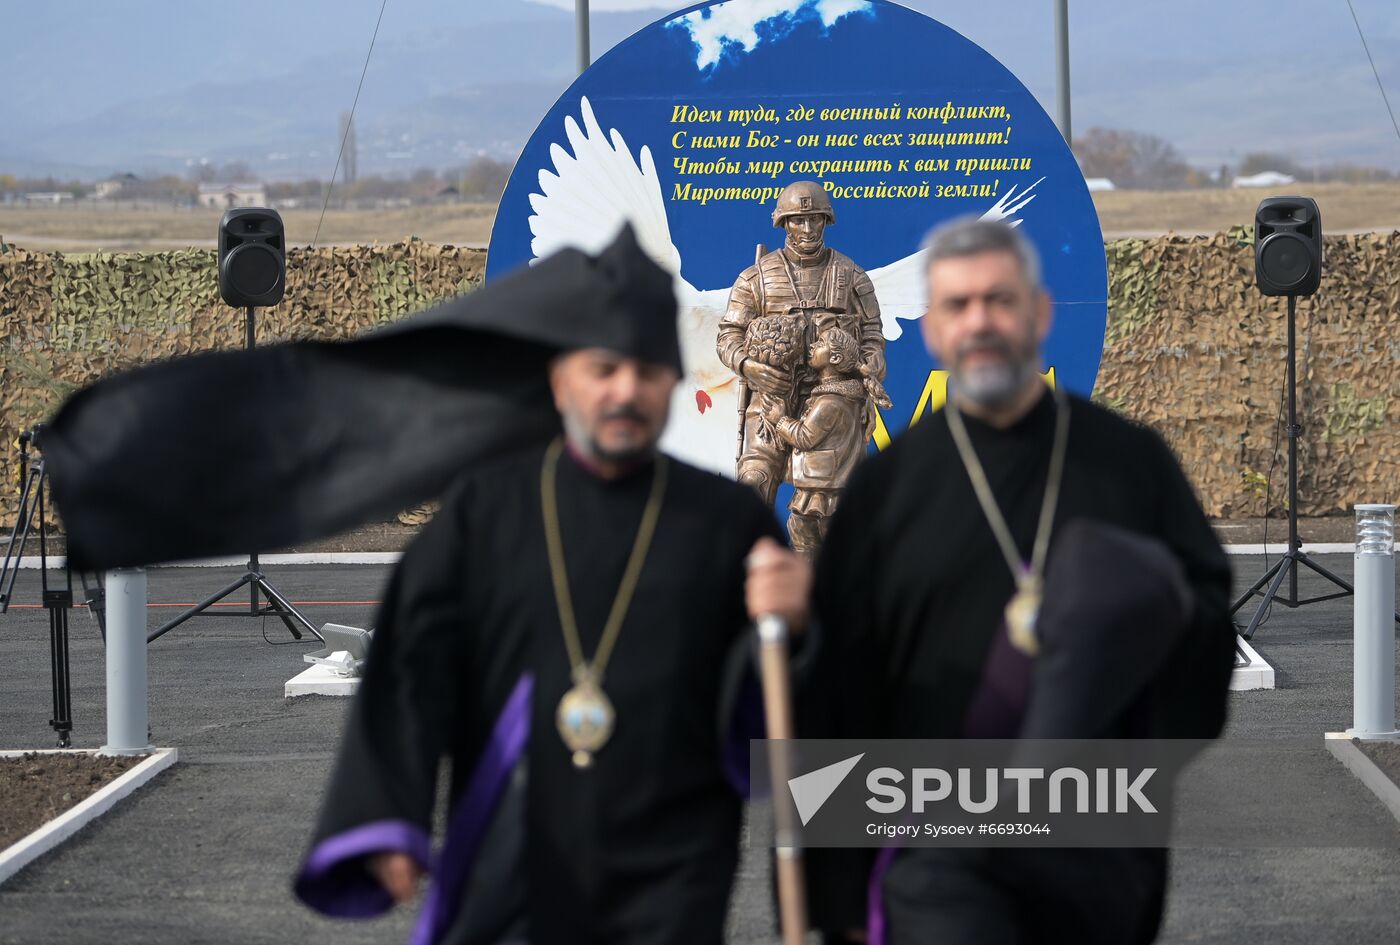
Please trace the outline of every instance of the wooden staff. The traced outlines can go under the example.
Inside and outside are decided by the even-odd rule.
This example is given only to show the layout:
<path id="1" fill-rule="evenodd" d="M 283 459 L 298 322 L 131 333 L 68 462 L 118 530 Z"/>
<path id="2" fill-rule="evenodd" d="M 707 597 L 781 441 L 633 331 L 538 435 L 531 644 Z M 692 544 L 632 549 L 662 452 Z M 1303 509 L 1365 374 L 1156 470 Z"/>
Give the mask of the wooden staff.
<path id="1" fill-rule="evenodd" d="M 792 776 L 789 742 L 793 737 L 792 701 L 788 660 L 788 627 L 783 619 L 775 615 L 763 615 L 756 621 L 760 645 L 760 670 L 767 730 L 770 778 L 776 827 L 776 864 L 782 937 L 783 945 L 804 945 L 807 923 L 802 857 L 797 826 L 794 822 L 792 805 L 781 796 Z"/>

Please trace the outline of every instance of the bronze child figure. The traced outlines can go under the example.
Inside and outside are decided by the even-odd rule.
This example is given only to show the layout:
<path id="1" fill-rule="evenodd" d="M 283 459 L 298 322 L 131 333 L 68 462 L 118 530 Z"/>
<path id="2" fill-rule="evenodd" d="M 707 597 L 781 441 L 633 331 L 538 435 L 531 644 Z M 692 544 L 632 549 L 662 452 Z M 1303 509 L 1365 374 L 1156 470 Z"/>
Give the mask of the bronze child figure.
<path id="1" fill-rule="evenodd" d="M 781 402 L 770 406 L 766 417 L 778 439 L 793 449 L 791 475 L 795 490 L 790 506 L 789 530 L 794 550 L 807 557 L 813 557 L 823 541 L 840 492 L 863 453 L 868 437 L 868 403 L 872 400 L 881 407 L 891 406 L 881 383 L 862 368 L 860 344 L 844 329 L 831 327 L 822 332 L 809 349 L 808 368 L 818 376 L 800 420 L 785 416 Z"/>

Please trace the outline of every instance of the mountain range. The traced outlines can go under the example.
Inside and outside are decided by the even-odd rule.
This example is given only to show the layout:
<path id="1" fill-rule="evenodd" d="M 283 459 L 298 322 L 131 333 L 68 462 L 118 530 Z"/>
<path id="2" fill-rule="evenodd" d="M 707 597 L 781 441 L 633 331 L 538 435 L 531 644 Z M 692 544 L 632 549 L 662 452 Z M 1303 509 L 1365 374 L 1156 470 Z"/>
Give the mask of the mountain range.
<path id="1" fill-rule="evenodd" d="M 340 117 L 355 104 L 359 172 L 392 174 L 461 164 L 478 154 L 510 160 L 575 73 L 572 0 L 387 0 L 359 95 L 355 95 L 381 6 L 372 0 L 249 0 L 233 5 L 147 0 L 125 4 L 9 4 L 0 43 L 0 172 L 92 179 L 118 172 L 183 173 L 195 163 L 243 161 L 267 179 L 328 178 L 335 163 Z M 1394 129 L 1345 2 L 1279 3 L 1272 0 L 1179 0 L 1171 4 L 1126 4 L 1112 0 L 1076 0 L 1071 9 L 1073 124 L 1136 130 L 1165 138 L 1193 164 L 1212 169 L 1256 151 L 1281 153 L 1304 165 L 1342 162 L 1400 168 L 1400 133 Z M 941 20 L 998 56 L 1053 113 L 1055 73 L 1052 0 L 916 0 L 908 4 Z M 1392 0 L 1352 0 L 1387 92 L 1400 107 L 1400 11 Z M 595 56 L 666 12 L 642 0 L 593 0 L 592 33 Z"/>

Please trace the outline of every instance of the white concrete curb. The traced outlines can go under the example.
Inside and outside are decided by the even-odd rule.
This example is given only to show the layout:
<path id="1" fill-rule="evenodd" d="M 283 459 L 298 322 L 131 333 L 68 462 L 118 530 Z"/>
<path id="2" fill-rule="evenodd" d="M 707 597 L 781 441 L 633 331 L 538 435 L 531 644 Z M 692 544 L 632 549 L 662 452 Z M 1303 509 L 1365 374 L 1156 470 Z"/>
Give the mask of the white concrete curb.
<path id="1" fill-rule="evenodd" d="M 259 565 L 305 565 L 309 564 L 364 565 L 394 564 L 402 557 L 402 552 L 379 552 L 345 553 L 328 552 L 324 553 L 292 553 L 259 555 Z M 190 560 L 152 565 L 149 569 L 172 567 L 245 567 L 248 562 L 247 556 Z M 41 561 L 38 556 L 27 555 L 17 558 L 19 569 L 38 569 Z M 49 556 L 49 568 L 54 569 L 64 567 L 66 563 L 66 556 Z"/>
<path id="2" fill-rule="evenodd" d="M 93 820 L 103 814 L 177 760 L 177 750 L 173 748 L 153 749 L 151 755 L 76 805 L 0 852 L 0 885 L 36 858 L 53 849 Z M 40 751 L 0 751 L 0 758 L 15 758 L 30 754 L 73 754 L 74 750 L 53 749 Z M 97 749 L 81 752 L 96 755 Z"/>
<path id="3" fill-rule="evenodd" d="M 1343 732 L 1329 732 L 1324 735 L 1326 747 L 1365 787 L 1369 789 L 1396 819 L 1400 822 L 1400 788 L 1363 752 L 1355 744 L 1350 736 Z"/>
<path id="4" fill-rule="evenodd" d="M 1287 543 L 1274 543 L 1256 544 L 1227 544 L 1223 546 L 1227 554 L 1236 555 L 1281 555 L 1289 549 Z M 1312 554 L 1355 554 L 1355 543 L 1322 543 L 1306 542 L 1300 546 L 1303 551 Z"/>
<path id="5" fill-rule="evenodd" d="M 1236 645 L 1249 660 L 1248 665 L 1237 667 L 1233 670 L 1229 688 L 1233 691 L 1268 690 L 1275 689 L 1275 671 L 1250 644 L 1237 634 Z"/>
<path id="6" fill-rule="evenodd" d="M 260 555 L 259 560 L 262 565 L 303 565 L 322 564 L 345 565 L 393 565 L 401 558 L 403 552 L 312 552 L 308 553 L 284 553 Z M 1228 555 L 1278 555 L 1287 551 L 1287 543 L 1249 544 L 1227 544 L 1223 546 Z M 155 565 L 151 568 L 180 567 L 241 567 L 247 564 L 247 556 L 190 560 Z M 1353 554 L 1355 547 L 1353 543 L 1305 543 L 1302 548 L 1312 554 Z M 38 569 L 40 561 L 39 556 L 27 555 L 17 559 L 19 569 Z M 67 563 L 65 556 L 49 556 L 49 568 L 61 568 Z M 1400 542 L 1395 549 L 1400 552 Z"/>
<path id="7" fill-rule="evenodd" d="M 353 696 L 359 687 L 360 678 L 340 676 L 328 667 L 321 665 L 312 665 L 284 684 L 284 698 L 290 698 L 309 695 L 344 696 Z"/>

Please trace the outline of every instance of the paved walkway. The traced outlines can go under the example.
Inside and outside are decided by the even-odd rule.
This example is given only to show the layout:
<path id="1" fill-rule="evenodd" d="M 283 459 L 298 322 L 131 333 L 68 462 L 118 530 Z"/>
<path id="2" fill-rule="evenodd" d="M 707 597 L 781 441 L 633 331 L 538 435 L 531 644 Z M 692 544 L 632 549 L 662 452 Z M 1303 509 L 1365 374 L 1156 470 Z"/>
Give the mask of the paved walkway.
<path id="1" fill-rule="evenodd" d="M 180 748 L 180 763 L 52 854 L 36 862 L 0 889 L 0 943 L 317 943 L 402 942 L 408 933 L 408 915 L 366 925 L 322 921 L 292 900 L 288 883 L 305 845 L 346 709 L 343 699 L 282 699 L 282 684 L 302 668 L 306 645 L 268 646 L 288 639 L 279 622 L 244 619 L 193 620 L 150 647 L 151 715 L 154 742 Z M 1386 812 L 1321 747 L 1321 733 L 1346 727 L 1350 718 L 1351 604 L 1343 599 L 1292 611 L 1278 606 L 1255 638 L 1256 648 L 1277 667 L 1279 690 L 1233 694 L 1231 735 L 1279 740 L 1276 763 L 1209 772 L 1203 783 L 1267 811 L 1266 827 L 1279 847 L 1178 850 L 1164 942 L 1391 942 L 1400 928 L 1400 831 Z M 0 747 L 52 747 L 46 613 L 25 607 L 0 618 Z M 104 741 L 104 673 L 96 624 L 80 612 L 73 614 L 74 744 L 93 748 Z M 380 597 L 385 567 L 277 567 L 271 581 L 296 601 L 370 601 Z M 733 942 L 772 942 L 763 857 L 751 857 L 741 878 L 732 916 Z M 193 601 L 225 583 L 224 573 L 209 569 L 166 569 L 149 575 L 151 602 Z M 1365 835 L 1377 846 L 1287 848 L 1299 831 L 1320 821 L 1336 825 L 1338 838 Z M 314 622 L 368 623 L 371 606 L 317 602 L 304 608 Z M 1247 583 L 1265 567 L 1261 557 L 1235 557 L 1239 578 Z M 33 572 L 22 574 L 16 600 L 37 601 Z M 1323 563 L 1347 577 L 1351 557 L 1332 556 Z M 1215 803 L 1199 791 L 1183 803 Z M 173 611 L 152 607 L 152 625 Z"/>

